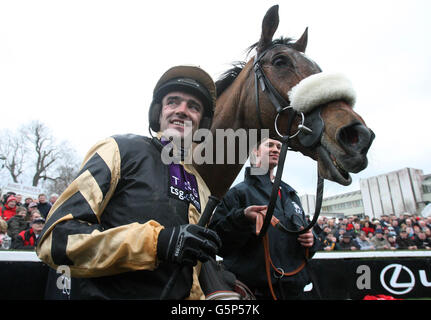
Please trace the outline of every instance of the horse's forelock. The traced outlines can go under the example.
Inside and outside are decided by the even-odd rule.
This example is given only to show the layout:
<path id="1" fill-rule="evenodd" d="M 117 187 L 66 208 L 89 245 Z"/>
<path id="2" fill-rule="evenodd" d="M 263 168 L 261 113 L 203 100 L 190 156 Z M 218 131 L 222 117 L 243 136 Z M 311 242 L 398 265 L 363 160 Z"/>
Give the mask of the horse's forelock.
<path id="1" fill-rule="evenodd" d="M 288 37 L 288 38 L 281 36 L 280 38 L 274 39 L 273 40 L 270 46 L 268 46 L 268 48 L 275 45 L 285 45 L 292 48 L 294 47 L 295 41 L 294 39 Z M 256 43 L 250 46 L 247 50 L 247 54 L 249 55 L 253 50 L 257 48 L 258 42 L 256 42 Z"/>

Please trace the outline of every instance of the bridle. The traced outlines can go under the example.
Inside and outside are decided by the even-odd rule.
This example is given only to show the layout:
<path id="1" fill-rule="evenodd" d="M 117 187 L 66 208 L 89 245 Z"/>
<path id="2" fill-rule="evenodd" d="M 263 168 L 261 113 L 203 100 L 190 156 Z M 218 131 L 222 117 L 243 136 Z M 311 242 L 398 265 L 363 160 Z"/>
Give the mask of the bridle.
<path id="1" fill-rule="evenodd" d="M 305 147 L 315 147 L 320 143 L 320 139 L 323 133 L 324 124 L 320 116 L 320 107 L 307 114 L 307 119 L 303 112 L 299 112 L 294 109 L 286 99 L 282 97 L 274 87 L 266 76 L 262 68 L 261 61 L 267 52 L 277 46 L 282 46 L 281 44 L 277 44 L 266 49 L 256 57 L 253 65 L 253 69 L 255 74 L 255 89 L 256 111 L 260 127 L 264 128 L 261 115 L 261 111 L 259 103 L 259 84 L 262 89 L 267 95 L 275 109 L 277 114 L 275 118 L 274 125 L 275 130 L 279 137 L 282 144 L 279 158 L 278 167 L 272 190 L 268 207 L 262 226 L 259 233 L 259 238 L 262 239 L 265 235 L 272 219 L 280 185 L 287 152 L 290 147 L 290 140 L 298 136 L 300 143 Z M 304 228 L 300 230 L 291 230 L 278 221 L 275 227 L 284 232 L 294 234 L 302 234 L 308 231 L 316 224 L 321 208 L 323 196 L 324 179 L 317 173 L 318 177 L 317 186 L 315 212 L 312 221 Z M 288 112 L 287 135 L 282 135 L 278 128 L 277 121 L 281 113 Z M 294 120 L 298 115 L 302 118 L 296 133 L 290 135 Z"/>
<path id="2" fill-rule="evenodd" d="M 305 233 L 311 229 L 317 222 L 322 205 L 324 181 L 317 170 L 317 185 L 315 211 L 312 221 L 306 226 L 299 230 L 290 230 L 280 221 L 273 214 L 278 195 L 287 152 L 293 138 L 297 138 L 299 143 L 305 148 L 316 150 L 323 148 L 321 141 L 324 129 L 324 123 L 321 116 L 322 106 L 332 101 L 345 100 L 353 107 L 356 99 L 356 95 L 349 80 L 341 74 L 316 73 L 303 79 L 288 92 L 289 102 L 284 99 L 274 87 L 266 76 L 262 68 L 261 60 L 268 51 L 283 44 L 275 44 L 256 56 L 253 66 L 255 77 L 255 87 L 256 109 L 260 129 L 264 128 L 259 103 L 259 85 L 268 97 L 276 111 L 276 116 L 274 122 L 274 128 L 282 144 L 277 171 L 263 223 L 261 214 L 256 217 L 256 234 L 263 243 L 265 258 L 265 267 L 268 284 L 273 299 L 277 300 L 272 284 L 270 270 L 272 266 L 276 278 L 295 275 L 303 269 L 309 258 L 309 247 L 305 248 L 304 261 L 294 270 L 286 273 L 282 268 L 278 268 L 272 263 L 269 246 L 269 238 L 267 232 L 270 223 L 276 228 L 286 233 L 297 235 Z M 278 129 L 277 120 L 282 112 L 288 112 L 287 129 L 287 134 L 283 135 Z M 291 134 L 294 121 L 299 115 L 301 120 L 296 133 Z"/>

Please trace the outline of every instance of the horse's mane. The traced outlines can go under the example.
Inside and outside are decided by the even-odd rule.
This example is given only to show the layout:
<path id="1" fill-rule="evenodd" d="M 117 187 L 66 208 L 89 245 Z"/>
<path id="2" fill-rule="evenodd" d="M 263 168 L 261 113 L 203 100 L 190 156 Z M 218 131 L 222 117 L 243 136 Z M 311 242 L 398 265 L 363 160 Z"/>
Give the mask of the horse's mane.
<path id="1" fill-rule="evenodd" d="M 218 97 L 232 84 L 239 74 L 243 69 L 246 63 L 247 62 L 241 61 L 240 61 L 232 63 L 232 68 L 223 73 L 220 77 L 216 82 L 216 87 L 217 97 Z"/>
<path id="2" fill-rule="evenodd" d="M 235 80 L 243 69 L 246 64 L 245 60 L 232 63 L 232 68 L 223 73 L 220 77 L 216 82 L 216 86 L 217 96 L 220 96 Z M 287 38 L 281 37 L 272 41 L 272 45 L 277 45 L 281 44 L 290 47 L 294 44 L 293 38 Z M 249 56 L 252 51 L 257 48 L 258 42 L 247 48 L 247 56 Z"/>

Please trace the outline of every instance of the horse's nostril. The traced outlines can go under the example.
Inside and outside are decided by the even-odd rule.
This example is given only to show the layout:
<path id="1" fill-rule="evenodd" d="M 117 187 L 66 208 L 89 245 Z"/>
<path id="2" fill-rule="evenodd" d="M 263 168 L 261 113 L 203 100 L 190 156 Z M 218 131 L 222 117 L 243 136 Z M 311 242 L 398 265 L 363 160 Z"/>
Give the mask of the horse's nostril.
<path id="1" fill-rule="evenodd" d="M 349 126 L 342 129 L 341 128 L 340 135 L 340 139 L 345 143 L 349 145 L 354 145 L 358 143 L 359 141 L 359 137 L 358 132 L 359 131 L 355 130 L 355 126 Z"/>
<path id="2" fill-rule="evenodd" d="M 337 139 L 338 141 L 343 147 L 346 151 L 363 154 L 366 154 L 370 146 L 372 140 L 371 137 L 371 132 L 368 128 L 363 125 L 359 123 L 356 123 L 346 126 L 340 130 Z"/>

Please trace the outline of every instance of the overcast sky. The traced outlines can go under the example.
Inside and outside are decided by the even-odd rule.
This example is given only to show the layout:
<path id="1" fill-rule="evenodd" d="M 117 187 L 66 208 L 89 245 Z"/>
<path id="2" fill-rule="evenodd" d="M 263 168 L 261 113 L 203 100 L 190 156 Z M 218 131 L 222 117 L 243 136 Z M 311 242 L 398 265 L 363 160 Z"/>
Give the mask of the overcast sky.
<path id="1" fill-rule="evenodd" d="M 341 187 L 332 183 L 326 183 L 325 195 L 355 190 L 359 190 L 359 179 L 381 174 L 407 167 L 422 169 L 425 174 L 431 173 L 430 126 L 431 84 L 431 1 L 425 0 L 322 1 L 302 0 L 280 1 L 153 1 L 6 1 L 0 0 L 0 107 L 2 111 L 2 128 L 15 128 L 32 120 L 40 120 L 50 128 L 59 141 L 67 139 L 82 157 L 96 141 L 115 134 L 132 133 L 148 135 L 147 115 L 153 88 L 160 75 L 169 67 L 180 64 L 200 65 L 216 79 L 235 61 L 245 59 L 245 49 L 259 39 L 262 19 L 269 6 L 279 4 L 280 23 L 276 35 L 297 38 L 309 26 L 309 42 L 306 54 L 320 65 L 324 71 L 339 71 L 345 73 L 352 81 L 358 94 L 356 110 L 377 135 L 369 154 L 369 167 L 355 176 L 351 187 Z M 300 155 L 288 153 L 284 179 L 301 193 L 313 193 L 315 189 L 315 163 Z"/>

